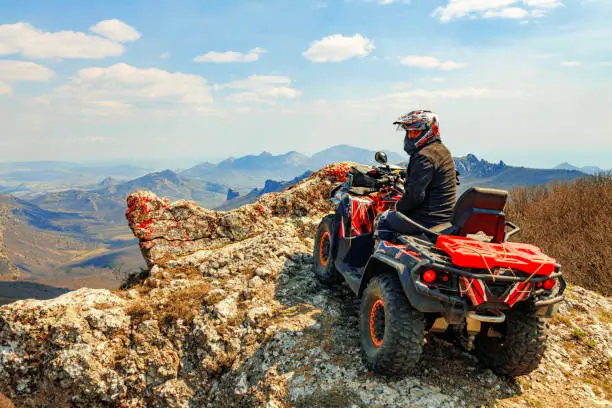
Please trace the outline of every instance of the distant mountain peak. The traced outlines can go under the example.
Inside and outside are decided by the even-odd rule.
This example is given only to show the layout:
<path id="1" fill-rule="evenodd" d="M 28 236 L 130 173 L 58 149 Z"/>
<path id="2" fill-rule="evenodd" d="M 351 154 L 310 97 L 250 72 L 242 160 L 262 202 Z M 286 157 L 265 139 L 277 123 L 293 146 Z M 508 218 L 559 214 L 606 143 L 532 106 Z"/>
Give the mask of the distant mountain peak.
<path id="1" fill-rule="evenodd" d="M 150 183 L 155 183 L 162 180 L 167 180 L 173 184 L 178 185 L 182 183 L 177 173 L 169 169 L 167 169 L 162 171 L 158 172 L 149 173 L 139 178 L 127 182 L 127 184 L 136 185 L 141 185 L 146 186 Z"/>
<path id="2" fill-rule="evenodd" d="M 161 171 L 157 173 L 159 175 L 165 177 L 174 177 L 177 175 L 173 170 L 167 169 L 162 171 Z"/>
<path id="3" fill-rule="evenodd" d="M 108 176 L 104 178 L 98 185 L 102 187 L 106 187 L 114 185 L 119 183 L 119 182 L 110 176 Z"/>
<path id="4" fill-rule="evenodd" d="M 497 174 L 508 166 L 502 161 L 498 163 L 492 163 L 483 159 L 479 159 L 476 155 L 469 153 L 464 157 L 454 158 L 455 165 L 460 174 L 464 176 L 468 175 L 478 177 L 485 177 Z"/>
<path id="5" fill-rule="evenodd" d="M 554 167 L 553 169 L 562 170 L 578 171 L 587 174 L 596 174 L 601 173 L 604 171 L 602 169 L 596 166 L 585 166 L 579 167 L 567 162 L 564 162 Z"/>

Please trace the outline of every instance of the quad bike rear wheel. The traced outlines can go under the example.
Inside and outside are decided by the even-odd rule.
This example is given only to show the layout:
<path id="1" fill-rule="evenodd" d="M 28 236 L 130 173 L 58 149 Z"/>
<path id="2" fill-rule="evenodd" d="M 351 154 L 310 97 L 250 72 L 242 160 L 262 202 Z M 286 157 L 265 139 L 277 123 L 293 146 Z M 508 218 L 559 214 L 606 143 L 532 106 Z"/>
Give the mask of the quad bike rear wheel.
<path id="1" fill-rule="evenodd" d="M 492 327 L 502 333 L 502 337 L 488 337 L 485 329 L 476 338 L 476 347 L 475 351 L 481 362 L 488 366 L 496 373 L 514 377 L 528 374 L 537 368 L 540 363 L 546 348 L 547 330 L 547 324 L 545 319 L 535 315 L 534 309 L 524 304 L 509 312 L 505 322 Z"/>
<path id="2" fill-rule="evenodd" d="M 360 337 L 362 358 L 367 368 L 377 373 L 390 376 L 403 375 L 411 370 L 420 358 L 424 341 L 425 321 L 423 314 L 413 308 L 409 303 L 397 277 L 391 274 L 377 275 L 370 281 L 361 298 L 360 319 Z"/>
<path id="3" fill-rule="evenodd" d="M 314 246 L 314 271 L 317 278 L 323 285 L 332 285 L 342 281 L 342 277 L 334 266 L 333 251 L 334 240 L 333 242 L 334 231 L 333 224 L 335 216 L 330 214 L 324 217 L 319 225 L 315 239 Z"/>

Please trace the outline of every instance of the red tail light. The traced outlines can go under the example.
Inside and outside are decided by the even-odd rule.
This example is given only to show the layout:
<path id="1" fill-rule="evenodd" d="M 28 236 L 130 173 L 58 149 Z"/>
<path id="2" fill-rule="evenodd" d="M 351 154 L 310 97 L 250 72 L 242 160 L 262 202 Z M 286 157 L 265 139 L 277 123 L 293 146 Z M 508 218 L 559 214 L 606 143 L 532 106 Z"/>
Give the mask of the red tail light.
<path id="1" fill-rule="evenodd" d="M 544 289 L 549 291 L 553 289 L 556 284 L 556 280 L 552 279 L 547 279 L 549 280 L 544 281 L 543 285 Z"/>
<path id="2" fill-rule="evenodd" d="M 436 279 L 436 272 L 432 270 L 428 270 L 423 273 L 422 278 L 425 282 L 430 283 L 434 282 Z"/>

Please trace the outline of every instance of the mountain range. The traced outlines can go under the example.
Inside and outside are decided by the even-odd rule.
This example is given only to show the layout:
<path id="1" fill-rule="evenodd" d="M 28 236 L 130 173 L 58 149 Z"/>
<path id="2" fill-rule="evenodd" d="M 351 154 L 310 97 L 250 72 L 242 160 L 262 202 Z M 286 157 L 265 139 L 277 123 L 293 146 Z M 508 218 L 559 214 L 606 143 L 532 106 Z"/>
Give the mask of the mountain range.
<path id="1" fill-rule="evenodd" d="M 374 164 L 374 151 L 354 147 L 346 145 L 337 145 L 309 156 L 293 151 L 275 156 L 268 152 L 263 152 L 258 155 L 250 155 L 238 158 L 229 158 L 215 165 L 207 162 L 189 168 L 178 173 L 180 176 L 230 185 L 235 190 L 245 193 L 250 193 L 253 188 L 259 189 L 265 184 L 266 180 L 290 180 L 307 171 L 315 171 L 326 165 L 339 161 L 353 161 L 366 164 Z M 404 156 L 389 151 L 388 156 L 389 162 L 396 163 L 404 160 Z"/>
<path id="2" fill-rule="evenodd" d="M 54 286 L 59 285 L 70 288 L 76 288 L 86 285 L 93 285 L 97 287 L 115 287 L 121 278 L 114 274 L 113 268 L 126 267 L 137 268 L 144 264 L 141 255 L 127 226 L 113 226 L 76 212 L 50 211 L 10 195 L 0 195 L 0 281 L 9 281 L 16 278 Z M 97 259 L 104 256 L 108 259 Z"/>
<path id="3" fill-rule="evenodd" d="M 314 172 L 310 171 L 307 171 L 301 175 L 296 177 L 292 180 L 286 181 L 266 180 L 263 188 L 259 189 L 255 188 L 245 195 L 238 195 L 230 189 L 228 193 L 227 201 L 220 206 L 214 208 L 214 210 L 221 211 L 228 211 L 256 201 L 260 197 L 265 194 L 275 192 L 279 192 L 289 187 L 310 176 Z"/>
<path id="4" fill-rule="evenodd" d="M 200 180 L 195 181 L 182 177 L 170 170 L 166 170 L 159 172 L 149 173 L 133 180 L 121 182 L 106 178 L 93 189 L 89 190 L 81 189 L 72 189 L 38 195 L 29 201 L 43 208 L 51 210 L 74 211 L 90 215 L 94 217 L 115 223 L 123 223 L 125 219 L 124 214 L 126 196 L 137 190 L 149 190 L 172 200 L 184 199 L 195 201 L 205 207 L 213 207 L 224 202 L 228 187 L 217 183 Z"/>
<path id="5" fill-rule="evenodd" d="M 71 188 L 93 188 L 102 178 L 111 177 L 117 180 L 126 181 L 150 173 L 153 169 L 123 164 L 108 165 L 52 161 L 36 161 L 32 162 L 0 162 L 0 194 L 10 194 L 26 198 L 30 198 L 40 193 Z"/>
<path id="6" fill-rule="evenodd" d="M 468 154 L 467 156 L 455 158 L 455 165 L 460 174 L 460 185 L 458 191 L 460 193 L 473 186 L 487 187 L 503 189 L 509 190 L 515 187 L 530 185 L 544 184 L 553 181 L 571 180 L 580 177 L 586 176 L 586 174 L 575 170 L 555 169 L 538 169 L 506 165 L 502 160 L 498 163 L 491 163 L 479 158 L 472 154 Z"/>
<path id="7" fill-rule="evenodd" d="M 149 190 L 160 196 L 175 200 L 181 199 L 192 200 L 205 208 L 229 210 L 254 201 L 263 194 L 280 191 L 292 185 L 327 164 L 337 161 L 350 161 L 374 165 L 374 151 L 340 144 L 310 156 L 294 152 L 278 155 L 267 153 L 227 159 L 217 164 L 205 163 L 180 171 L 166 170 L 139 174 L 143 169 L 129 166 L 105 172 L 96 166 L 93 174 L 70 174 L 83 172 L 86 167 L 49 161 L 29 165 L 22 163 L 12 167 L 4 163 L 0 168 L 0 184 L 5 186 L 0 192 L 16 188 L 14 183 L 21 183 L 21 196 L 0 195 L 0 280 L 10 280 L 16 267 L 21 273 L 22 279 L 70 288 L 86 285 L 92 287 L 111 287 L 120 281 L 118 274 L 135 271 L 144 266 L 141 254 L 125 221 L 126 196 L 137 190 Z M 510 189 L 516 186 L 544 183 L 555 180 L 568 180 L 587 175 L 574 169 L 534 169 L 507 165 L 503 162 L 491 163 L 470 154 L 454 160 L 461 177 L 460 192 L 474 185 Z M 62 176 L 57 183 L 49 182 L 53 177 L 39 175 L 50 169 L 56 169 Z M 401 163 L 405 156 L 390 152 L 388 156 L 391 163 Z M 125 179 L 131 171 L 140 176 Z M 75 180 L 76 185 L 70 185 L 70 180 Z"/>
<path id="8" fill-rule="evenodd" d="M 578 167 L 566 162 L 564 162 L 554 167 L 554 169 L 563 170 L 577 171 L 588 174 L 598 174 L 606 171 L 596 166 L 586 166 Z"/>

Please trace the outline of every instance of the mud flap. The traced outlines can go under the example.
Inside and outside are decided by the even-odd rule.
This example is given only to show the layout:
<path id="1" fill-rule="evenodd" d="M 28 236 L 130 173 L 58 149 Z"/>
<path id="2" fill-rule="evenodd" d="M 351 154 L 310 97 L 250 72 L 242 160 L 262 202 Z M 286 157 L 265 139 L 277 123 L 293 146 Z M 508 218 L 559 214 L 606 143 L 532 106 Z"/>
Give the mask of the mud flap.
<path id="1" fill-rule="evenodd" d="M 558 313 L 559 303 L 556 303 L 551 305 L 543 307 L 537 308 L 535 314 L 536 316 L 546 318 L 550 318 L 557 314 Z"/>

